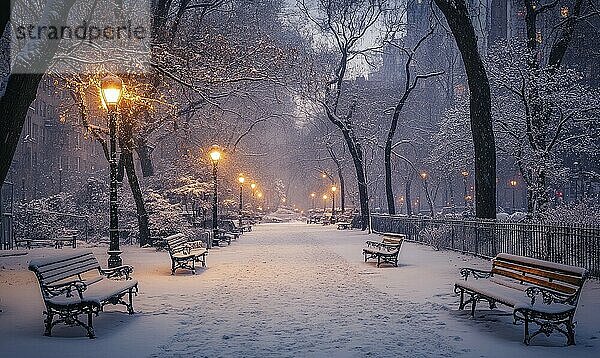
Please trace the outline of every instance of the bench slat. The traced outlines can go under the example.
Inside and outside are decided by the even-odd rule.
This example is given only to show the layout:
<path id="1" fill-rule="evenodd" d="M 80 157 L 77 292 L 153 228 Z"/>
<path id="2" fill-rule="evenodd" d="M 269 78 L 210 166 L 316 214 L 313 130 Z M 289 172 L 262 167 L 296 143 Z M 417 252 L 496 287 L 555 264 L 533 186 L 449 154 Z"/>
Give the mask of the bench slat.
<path id="1" fill-rule="evenodd" d="M 83 256 L 75 257 L 68 260 L 64 260 L 51 264 L 40 266 L 37 267 L 37 271 L 43 274 L 57 270 L 75 264 L 88 261 L 97 261 L 93 256 L 89 255 L 85 255 Z"/>
<path id="2" fill-rule="evenodd" d="M 547 288 L 552 290 L 570 295 L 576 293 L 577 289 L 568 286 L 555 283 L 551 282 L 541 279 L 535 277 L 522 275 L 514 272 L 499 268 L 493 268 L 491 272 L 495 275 L 499 275 L 509 277 L 521 281 L 531 283 L 531 284 Z"/>
<path id="3" fill-rule="evenodd" d="M 503 261 L 496 260 L 493 265 L 498 266 L 515 271 L 519 271 L 549 279 L 566 283 L 576 286 L 581 286 L 583 282 L 582 278 L 540 269 L 536 268 L 532 268 L 524 265 Z"/>

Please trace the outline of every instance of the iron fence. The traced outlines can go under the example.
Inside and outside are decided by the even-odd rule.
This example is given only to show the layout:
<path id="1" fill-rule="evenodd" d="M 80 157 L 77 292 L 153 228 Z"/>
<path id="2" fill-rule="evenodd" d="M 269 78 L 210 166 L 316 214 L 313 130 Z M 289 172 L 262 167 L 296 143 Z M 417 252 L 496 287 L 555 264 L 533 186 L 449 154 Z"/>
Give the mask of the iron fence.
<path id="1" fill-rule="evenodd" d="M 372 214 L 371 218 L 372 230 L 376 232 L 389 232 L 405 234 L 409 240 L 430 245 L 438 249 L 448 249 L 483 257 L 490 258 L 501 252 L 531 257 L 564 264 L 582 267 L 588 269 L 592 277 L 600 278 L 600 226 L 596 225 L 566 224 L 518 223 L 476 219 L 470 220 L 457 220 L 396 216 L 381 214 Z"/>

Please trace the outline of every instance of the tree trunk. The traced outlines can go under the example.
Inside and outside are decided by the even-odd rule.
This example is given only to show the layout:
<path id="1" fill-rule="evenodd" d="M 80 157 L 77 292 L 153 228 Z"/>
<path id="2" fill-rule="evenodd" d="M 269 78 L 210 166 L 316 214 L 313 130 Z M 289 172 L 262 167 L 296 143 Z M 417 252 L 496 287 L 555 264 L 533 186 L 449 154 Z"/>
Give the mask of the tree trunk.
<path id="1" fill-rule="evenodd" d="M 150 238 L 149 225 L 149 219 L 146 211 L 141 189 L 137 177 L 135 169 L 133 155 L 131 151 L 125 150 L 122 154 L 122 159 L 132 193 L 136 206 L 137 216 L 138 220 L 139 242 L 140 246 L 144 246 L 148 243 Z"/>
<path id="2" fill-rule="evenodd" d="M 9 78 L 4 95 L 0 99 L 0 139 L 2 144 L 0 147 L 0 183 L 4 183 L 10 167 L 15 152 L 18 145 L 20 136 L 29 107 L 36 97 L 38 85 L 43 75 L 41 74 L 13 74 Z"/>
<path id="3" fill-rule="evenodd" d="M 141 247 L 148 243 L 150 238 L 149 225 L 149 218 L 145 206 L 141 190 L 135 169 L 133 154 L 134 143 L 133 134 L 133 118 L 126 118 L 125 114 L 122 114 L 123 118 L 119 130 L 119 145 L 121 149 L 121 157 L 118 165 L 127 173 L 128 182 L 136 205 L 136 210 L 138 222 L 139 242 Z"/>
<path id="4" fill-rule="evenodd" d="M 476 216 L 480 218 L 496 219 L 496 157 L 495 142 L 491 117 L 491 100 L 489 80 L 479 53 L 475 32 L 464 0 L 435 0 L 436 4 L 444 15 L 451 29 L 462 57 L 465 67 L 470 95 L 470 113 L 471 129 L 475 151 L 475 179 L 476 201 Z"/>
<path id="5" fill-rule="evenodd" d="M 345 211 L 345 183 L 341 166 L 339 167 L 338 168 L 338 176 L 340 183 L 340 201 L 342 215 Z"/>
<path id="6" fill-rule="evenodd" d="M 384 151 L 385 182 L 386 195 L 388 208 L 388 214 L 392 215 L 396 214 L 394 197 L 392 183 L 391 157 L 393 132 L 390 128 Z M 395 118 L 392 122 L 392 126 L 395 132 L 395 128 L 397 121 Z"/>
<path id="7" fill-rule="evenodd" d="M 25 46 L 17 55 L 12 67 L 12 73 L 8 78 L 5 91 L 0 100 L 0 184 L 4 183 L 16 149 L 30 104 L 36 98 L 38 85 L 50 62 L 49 60 L 57 51 L 59 41 L 51 41 L 31 40 Z M 46 2 L 43 14 L 38 24 L 47 28 L 51 25 L 64 23 L 74 0 L 55 0 Z M 10 2 L 4 1 L 2 7 L 3 13 L 0 17 L 0 23 L 3 33 L 7 27 L 8 12 L 4 12 Z M 39 73 L 29 73 L 35 68 Z"/>
<path id="8" fill-rule="evenodd" d="M 366 177 L 363 165 L 363 154 L 361 146 L 354 137 L 350 134 L 348 129 L 342 129 L 342 132 L 352 158 L 356 173 L 359 192 L 359 199 L 361 211 L 361 230 L 366 230 L 369 226 L 369 211 L 368 194 Z"/>
<path id="9" fill-rule="evenodd" d="M 411 193 L 411 189 L 412 179 L 408 176 L 405 183 L 405 201 L 406 205 L 407 213 L 408 216 L 412 216 L 412 212 Z"/>

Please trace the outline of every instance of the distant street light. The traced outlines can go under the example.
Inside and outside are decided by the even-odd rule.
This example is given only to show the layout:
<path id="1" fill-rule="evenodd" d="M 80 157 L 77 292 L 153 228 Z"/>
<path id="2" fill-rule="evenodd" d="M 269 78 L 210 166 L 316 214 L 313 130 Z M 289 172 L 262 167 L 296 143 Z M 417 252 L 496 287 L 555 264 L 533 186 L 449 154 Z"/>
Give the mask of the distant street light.
<path id="1" fill-rule="evenodd" d="M 245 181 L 245 177 L 241 173 L 238 178 L 238 182 L 240 183 L 239 200 L 239 210 L 238 221 L 240 228 L 242 225 L 242 221 L 243 201 L 243 185 Z"/>
<path id="2" fill-rule="evenodd" d="M 467 187 L 467 179 L 469 175 L 469 173 L 467 170 L 463 170 L 461 173 L 463 177 L 464 189 L 464 205 L 466 210 L 468 204 L 467 199 L 468 192 Z"/>
<path id="3" fill-rule="evenodd" d="M 217 219 L 218 221 L 217 208 L 218 203 L 217 192 L 217 170 L 218 164 L 222 157 L 222 153 L 220 147 L 216 145 L 213 145 L 209 153 L 210 158 L 213 165 L 213 197 L 212 218 L 213 234 L 208 243 L 207 244 L 207 248 L 212 248 L 212 239 L 217 236 L 218 232 Z"/>
<path id="4" fill-rule="evenodd" d="M 324 194 L 322 198 L 323 198 L 323 216 L 325 215 L 326 207 L 327 200 L 328 198 L 327 194 Z"/>
<path id="5" fill-rule="evenodd" d="M 332 222 L 333 222 L 335 214 L 335 194 L 337 190 L 337 187 L 334 185 L 331 186 L 332 198 Z"/>
<path id="6" fill-rule="evenodd" d="M 316 192 L 315 194 L 314 192 L 310 194 L 312 201 L 312 208 L 314 211 L 315 207 L 315 202 Z"/>
<path id="7" fill-rule="evenodd" d="M 517 180 L 512 179 L 509 182 L 510 187 L 512 187 L 512 211 L 514 214 L 515 210 L 515 196 L 516 188 L 518 184 Z"/>
<path id="8" fill-rule="evenodd" d="M 123 83 L 119 77 L 115 76 L 106 76 L 101 81 L 101 98 L 104 105 L 107 110 L 109 131 L 109 163 L 110 171 L 109 212 L 110 218 L 109 233 L 110 241 L 108 253 L 109 254 L 108 265 L 109 268 L 117 267 L 122 265 L 122 260 L 120 256 L 118 215 L 118 211 L 117 172 L 118 168 L 117 164 L 116 149 L 116 131 L 118 110 L 118 106 L 122 97 Z M 62 182 L 62 175 L 60 179 Z"/>

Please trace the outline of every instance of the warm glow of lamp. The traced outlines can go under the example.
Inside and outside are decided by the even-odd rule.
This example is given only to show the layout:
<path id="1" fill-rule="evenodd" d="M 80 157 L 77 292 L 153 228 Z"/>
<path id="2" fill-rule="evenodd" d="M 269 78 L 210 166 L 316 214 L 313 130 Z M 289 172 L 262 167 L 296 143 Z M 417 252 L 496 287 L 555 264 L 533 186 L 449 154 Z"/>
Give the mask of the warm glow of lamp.
<path id="1" fill-rule="evenodd" d="M 258 185 L 255 183 L 251 183 L 250 186 L 253 191 L 256 187 Z"/>
<path id="2" fill-rule="evenodd" d="M 220 149 L 217 145 L 213 145 L 209 153 L 210 159 L 215 163 L 217 163 L 222 157 L 222 153 Z"/>
<path id="3" fill-rule="evenodd" d="M 123 88 L 123 81 L 119 77 L 110 75 L 105 77 L 101 81 L 101 95 L 103 102 L 106 106 L 114 106 L 118 105 L 122 97 Z"/>
<path id="4" fill-rule="evenodd" d="M 327 175 L 324 171 L 322 174 L 322 178 L 327 178 Z"/>
<path id="5" fill-rule="evenodd" d="M 467 195 L 466 197 L 465 195 L 465 199 L 468 201 L 472 200 L 472 196 L 471 195 Z"/>
<path id="6" fill-rule="evenodd" d="M 335 193 L 337 189 L 337 187 L 336 186 L 332 186 L 331 189 L 331 191 Z"/>
<path id="7" fill-rule="evenodd" d="M 316 192 L 315 194 L 314 192 L 309 195 L 313 198 L 316 196 Z"/>
<path id="8" fill-rule="evenodd" d="M 423 180 L 426 180 L 428 176 L 428 174 L 426 172 L 421 172 L 420 175 Z"/>
<path id="9" fill-rule="evenodd" d="M 257 192 L 257 197 L 260 198 L 262 198 L 263 194 L 264 193 L 260 192 L 258 194 Z"/>
<path id="10" fill-rule="evenodd" d="M 470 173 L 466 170 L 464 170 L 460 173 L 464 176 L 462 177 L 467 177 L 469 174 Z"/>
<path id="11" fill-rule="evenodd" d="M 327 200 L 328 198 L 327 194 L 324 194 L 323 196 L 323 200 Z"/>
<path id="12" fill-rule="evenodd" d="M 245 182 L 245 176 L 244 178 L 243 174 L 240 174 L 238 178 L 239 183 L 242 184 Z"/>
<path id="13" fill-rule="evenodd" d="M 519 184 L 518 183 L 517 181 L 513 179 L 514 180 L 510 180 L 509 183 L 509 184 L 511 187 L 515 187 Z"/>

